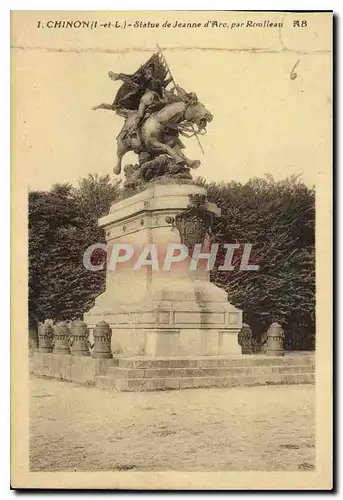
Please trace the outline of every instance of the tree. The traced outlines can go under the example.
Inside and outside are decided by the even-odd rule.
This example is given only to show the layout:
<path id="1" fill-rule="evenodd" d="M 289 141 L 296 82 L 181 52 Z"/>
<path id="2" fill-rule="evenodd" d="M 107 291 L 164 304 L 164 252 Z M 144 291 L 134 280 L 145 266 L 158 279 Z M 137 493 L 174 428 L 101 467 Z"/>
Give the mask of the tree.
<path id="1" fill-rule="evenodd" d="M 244 318 L 251 326 L 257 338 L 274 321 L 279 321 L 284 326 L 287 340 L 301 348 L 304 335 L 308 338 L 304 345 L 309 346 L 314 333 L 315 317 L 315 230 L 315 199 L 314 190 L 307 187 L 294 176 L 277 183 L 270 175 L 265 179 L 252 179 L 245 184 L 234 182 L 218 184 L 212 183 L 208 185 L 208 198 L 222 208 L 222 217 L 215 221 L 212 231 L 214 240 L 218 243 L 250 243 L 254 246 L 250 261 L 260 266 L 259 271 L 241 271 L 237 265 L 240 261 L 241 252 L 237 250 L 234 262 L 236 266 L 235 271 L 219 271 L 218 266 L 223 262 L 223 251 L 219 256 L 211 277 L 213 281 L 227 291 L 230 302 L 244 311 Z M 294 328 L 302 329 L 299 340 Z"/>
<path id="2" fill-rule="evenodd" d="M 110 206 L 117 196 L 119 187 L 118 183 L 111 185 L 109 176 L 100 177 L 91 175 L 81 181 L 77 189 L 68 184 L 56 185 L 48 192 L 30 192 L 29 197 L 29 315 L 38 322 L 50 317 L 55 320 L 78 318 L 91 306 L 94 299 L 104 289 L 105 277 L 104 272 L 94 273 L 84 268 L 83 256 L 86 249 L 92 244 L 105 241 L 103 229 L 97 227 L 97 221 L 100 216 L 108 212 Z M 95 255 L 95 259 L 104 257 Z"/>
<path id="3" fill-rule="evenodd" d="M 207 187 L 209 200 L 215 202 L 222 210 L 222 216 L 214 221 L 211 238 L 222 246 L 215 267 L 211 274 L 211 280 L 227 291 L 229 301 L 244 312 L 244 321 L 249 323 L 257 340 L 273 321 L 280 321 L 284 327 L 288 344 L 294 348 L 310 348 L 314 338 L 315 312 L 315 193 L 295 177 L 276 182 L 270 175 L 263 179 L 255 178 L 244 184 L 236 182 L 207 184 L 202 178 L 196 182 Z M 98 218 L 107 213 L 119 194 L 119 183 L 111 184 L 109 176 L 91 175 L 81 180 L 77 189 L 68 184 L 56 185 L 46 192 L 30 192 L 29 197 L 29 306 L 30 320 L 41 321 L 47 318 L 56 320 L 78 318 L 91 307 L 96 296 L 105 289 L 105 270 L 95 273 L 86 269 L 83 264 L 84 251 L 92 244 L 105 242 L 104 230 L 98 227 Z M 233 263 L 237 265 L 234 271 L 221 271 L 217 269 L 224 259 L 224 243 L 252 243 L 253 249 L 250 261 L 260 266 L 259 271 L 241 271 L 239 265 L 242 249 L 236 250 Z M 94 265 L 105 258 L 101 252 L 92 256 Z"/>

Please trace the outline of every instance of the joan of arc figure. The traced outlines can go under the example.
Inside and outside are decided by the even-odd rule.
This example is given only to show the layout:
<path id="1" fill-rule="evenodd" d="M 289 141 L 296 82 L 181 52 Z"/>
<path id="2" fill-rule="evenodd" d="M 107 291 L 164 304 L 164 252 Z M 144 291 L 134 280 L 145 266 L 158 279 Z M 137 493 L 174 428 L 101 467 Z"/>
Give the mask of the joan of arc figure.
<path id="1" fill-rule="evenodd" d="M 116 96 L 112 104 L 102 104 L 93 108 L 93 110 L 102 109 L 111 110 L 124 117 L 128 110 L 137 110 L 139 106 L 141 98 L 153 80 L 160 80 L 161 87 L 166 88 L 172 79 L 167 77 L 167 71 L 162 64 L 157 54 L 154 54 L 147 62 L 138 69 L 135 73 L 131 75 L 123 73 L 116 73 L 111 70 L 108 74 L 109 78 L 114 81 L 122 81 L 123 83 L 117 92 Z"/>
<path id="2" fill-rule="evenodd" d="M 129 151 L 133 151 L 139 155 L 140 165 L 147 161 L 147 157 L 155 157 L 166 154 L 174 165 L 183 164 L 190 168 L 197 168 L 200 164 L 200 160 L 189 160 L 182 151 L 184 147 L 178 135 L 189 137 L 196 136 L 200 145 L 197 134 L 206 133 L 206 124 L 212 120 L 213 116 L 197 98 L 196 94 L 187 92 L 177 85 L 172 77 L 169 67 L 161 51 L 155 54 L 133 74 L 117 73 L 110 71 L 108 76 L 114 81 L 123 81 L 112 104 L 102 104 L 93 108 L 111 110 L 121 117 L 125 118 L 125 122 L 117 137 L 117 164 L 113 170 L 116 175 L 121 172 L 121 164 L 123 156 Z M 166 87 L 172 80 L 173 86 L 169 91 Z"/>

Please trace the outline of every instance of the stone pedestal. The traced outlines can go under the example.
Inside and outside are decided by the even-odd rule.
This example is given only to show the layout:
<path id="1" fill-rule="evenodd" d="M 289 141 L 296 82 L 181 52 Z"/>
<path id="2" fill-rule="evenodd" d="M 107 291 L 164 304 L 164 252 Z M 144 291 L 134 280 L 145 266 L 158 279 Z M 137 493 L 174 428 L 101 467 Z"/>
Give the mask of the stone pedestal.
<path id="1" fill-rule="evenodd" d="M 38 337 L 39 341 L 38 346 L 38 352 L 45 353 L 50 353 L 53 351 L 53 347 L 52 343 L 53 339 L 53 329 L 51 325 L 49 324 L 44 324 L 39 326 L 38 331 Z"/>
<path id="2" fill-rule="evenodd" d="M 189 261 L 172 264 L 170 270 L 162 271 L 167 244 L 180 243 L 180 214 L 186 213 L 193 195 L 206 197 L 206 189 L 192 184 L 161 184 L 153 183 L 143 191 L 128 198 L 113 204 L 109 214 L 99 219 L 99 225 L 105 229 L 110 257 L 112 245 L 118 243 L 134 245 L 135 253 L 131 262 L 118 264 L 114 271 L 107 270 L 106 291 L 96 299 L 94 307 L 84 315 L 84 320 L 92 332 L 99 321 L 106 321 L 112 330 L 112 351 L 115 357 L 143 356 L 156 357 L 160 356 L 223 355 L 241 355 L 241 349 L 238 343 L 238 334 L 242 326 L 242 312 L 227 302 L 227 293 L 210 282 L 205 260 L 201 261 L 198 269 L 193 271 L 189 269 Z M 144 266 L 138 271 L 133 270 L 133 264 L 146 244 L 156 244 L 160 270 L 153 270 L 151 265 Z M 209 215 L 220 215 L 218 208 L 214 205 L 205 201 L 204 207 Z M 208 238 L 205 237 L 203 252 L 208 248 Z"/>
<path id="3" fill-rule="evenodd" d="M 65 321 L 61 321 L 55 325 L 54 329 L 54 333 L 55 343 L 53 351 L 54 354 L 69 355 L 70 353 L 70 349 L 68 339 L 69 335 L 69 331 L 67 323 Z"/>
<path id="4" fill-rule="evenodd" d="M 269 356 L 284 356 L 284 332 L 280 324 L 275 321 L 268 330 L 267 335 L 267 343 L 266 354 Z"/>
<path id="5" fill-rule="evenodd" d="M 72 325 L 71 334 L 73 339 L 73 343 L 71 351 L 71 356 L 90 356 L 88 344 L 88 330 L 86 325 L 83 321 L 75 320 Z"/>
<path id="6" fill-rule="evenodd" d="M 93 331 L 94 342 L 94 346 L 92 356 L 93 358 L 104 359 L 112 359 L 111 342 L 111 336 L 112 334 L 111 329 L 108 324 L 104 321 L 100 321 L 95 327 Z"/>

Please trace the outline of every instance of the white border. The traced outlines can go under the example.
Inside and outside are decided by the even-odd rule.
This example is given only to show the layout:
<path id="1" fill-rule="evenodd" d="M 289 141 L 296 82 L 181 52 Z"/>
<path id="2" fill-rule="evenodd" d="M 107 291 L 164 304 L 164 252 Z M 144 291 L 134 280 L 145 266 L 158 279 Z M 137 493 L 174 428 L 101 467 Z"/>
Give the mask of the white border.
<path id="1" fill-rule="evenodd" d="M 2 265 L 1 276 L 0 300 L 1 308 L 1 336 L 2 358 L 0 365 L 0 379 L 4 385 L 1 394 L 1 435 L 0 439 L 1 447 L 0 487 L 1 497 L 5 499 L 15 494 L 9 490 L 10 481 L 9 458 L 9 403 L 10 399 L 9 386 L 9 367 L 10 353 L 9 349 L 10 309 L 9 299 L 10 295 L 9 255 L 10 249 L 9 243 L 10 227 L 9 213 L 10 201 L 10 129 L 9 125 L 10 113 L 10 70 L 9 47 L 10 34 L 9 11 L 14 10 L 172 10 L 269 10 L 273 11 L 282 10 L 333 10 L 338 17 L 343 6 L 341 0 L 336 0 L 331 2 L 309 1 L 286 2 L 266 1 L 234 1 L 214 0 L 210 2 L 190 0 L 174 0 L 163 8 L 160 1 L 152 0 L 126 0 L 120 3 L 109 0 L 88 1 L 64 0 L 49 2 L 49 6 L 41 0 L 32 0 L 29 4 L 23 0 L 6 2 L 2 1 L 0 8 L 1 71 L 2 75 L 1 82 L 1 150 L 2 159 L 0 171 L 0 220 L 2 232 L 2 244 L 0 248 Z M 341 130 L 337 130 L 336 180 L 338 184 L 337 193 L 337 210 L 336 216 L 342 222 L 342 204 L 338 204 L 339 193 L 343 193 L 342 182 L 342 175 L 337 176 L 341 166 L 339 162 L 338 146 L 342 140 Z M 335 50 L 339 57 L 336 61 L 337 81 L 341 81 L 341 60 L 342 48 L 336 46 Z M 338 311 L 343 311 L 343 300 L 340 296 L 336 307 Z M 341 103 L 335 111 L 337 126 L 341 112 Z M 337 473 L 338 477 L 342 477 L 341 473 L 343 468 L 341 459 Z M 339 285 L 341 285 L 343 272 L 341 267 L 339 273 Z M 343 359 L 342 352 L 342 341 L 339 347 L 340 359 Z M 338 323 L 336 327 L 337 331 L 337 342 L 340 333 Z M 340 440 L 337 450 L 338 454 L 342 449 Z M 247 495 L 230 494 L 236 497 L 243 497 Z M 71 498 L 71 494 L 64 494 L 64 498 Z M 338 248 L 342 248 L 341 239 L 339 239 Z M 301 495 L 292 494 L 293 499 Z M 341 398 L 336 394 L 336 402 Z M 93 495 L 100 497 L 100 493 Z M 339 101 L 336 95 L 335 102 Z"/>

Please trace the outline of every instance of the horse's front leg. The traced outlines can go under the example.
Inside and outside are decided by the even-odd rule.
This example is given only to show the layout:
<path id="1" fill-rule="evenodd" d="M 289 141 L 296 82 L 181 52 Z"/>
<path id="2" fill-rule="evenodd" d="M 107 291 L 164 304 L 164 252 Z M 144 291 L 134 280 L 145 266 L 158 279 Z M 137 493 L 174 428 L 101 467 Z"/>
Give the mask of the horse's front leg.
<path id="1" fill-rule="evenodd" d="M 196 168 L 200 167 L 201 163 L 200 160 L 191 160 L 188 158 L 186 156 L 182 151 L 179 145 L 174 146 L 174 150 L 183 160 L 186 165 L 187 166 L 192 169 L 196 169 Z"/>
<path id="2" fill-rule="evenodd" d="M 130 149 L 128 142 L 128 140 L 123 139 L 119 136 L 118 138 L 117 136 L 117 163 L 116 167 L 113 168 L 113 172 L 117 175 L 121 173 L 122 163 L 122 159 L 123 157 Z"/>
<path id="3" fill-rule="evenodd" d="M 150 150 L 156 152 L 160 152 L 165 153 L 171 157 L 177 164 L 184 163 L 184 158 L 178 155 L 172 147 L 159 141 L 157 138 L 149 138 L 149 139 L 145 141 L 146 147 Z"/>
<path id="4" fill-rule="evenodd" d="M 176 153 L 174 149 L 170 144 L 173 144 L 168 140 L 164 140 L 164 127 L 152 117 L 149 117 L 143 125 L 141 129 L 141 135 L 142 141 L 148 151 L 165 153 L 173 159 L 177 164 L 184 163 L 184 159 Z"/>

